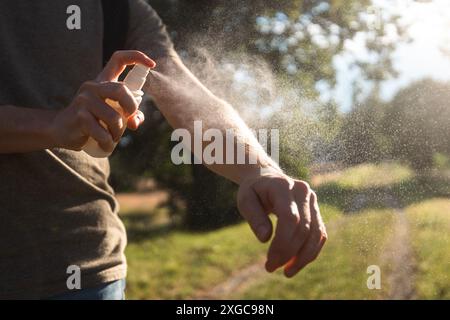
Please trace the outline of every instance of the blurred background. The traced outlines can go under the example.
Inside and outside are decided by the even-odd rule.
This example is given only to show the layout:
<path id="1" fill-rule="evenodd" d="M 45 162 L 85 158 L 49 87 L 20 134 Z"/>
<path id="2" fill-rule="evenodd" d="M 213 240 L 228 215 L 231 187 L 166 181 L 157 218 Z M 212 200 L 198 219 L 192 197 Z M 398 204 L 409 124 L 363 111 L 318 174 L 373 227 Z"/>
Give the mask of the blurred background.
<path id="1" fill-rule="evenodd" d="M 113 184 L 121 204 L 121 216 L 127 228 L 129 243 L 127 253 L 129 268 L 126 298 L 145 299 L 194 298 L 275 299 L 450 299 L 450 40 L 450 2 L 446 0 L 290 0 L 269 1 L 205 0 L 151 0 L 151 4 L 163 19 L 180 55 L 192 71 L 217 95 L 231 103 L 252 128 L 278 129 L 280 133 L 280 165 L 290 175 L 309 181 L 318 194 L 321 211 L 328 225 L 329 239 L 319 259 L 293 279 L 284 279 L 281 273 L 267 274 L 263 268 L 267 245 L 259 244 L 235 208 L 236 186 L 198 165 L 173 165 L 169 158 L 173 144 L 170 140 L 171 129 L 151 101 L 145 103 L 146 123 L 137 133 L 127 133 L 111 159 Z M 367 268 L 372 265 L 380 266 L 381 274 L 381 290 L 369 290 L 367 286 Z"/>

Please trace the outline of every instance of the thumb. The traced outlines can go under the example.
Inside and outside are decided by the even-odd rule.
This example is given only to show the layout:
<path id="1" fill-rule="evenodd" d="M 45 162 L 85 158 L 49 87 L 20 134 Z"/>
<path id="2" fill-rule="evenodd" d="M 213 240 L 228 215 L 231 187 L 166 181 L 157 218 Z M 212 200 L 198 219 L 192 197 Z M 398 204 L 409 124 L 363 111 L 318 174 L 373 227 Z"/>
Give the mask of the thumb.
<path id="1" fill-rule="evenodd" d="M 263 242 L 267 242 L 271 237 L 273 228 L 271 221 L 262 206 L 260 202 L 259 198 L 253 189 L 249 188 L 239 189 L 237 202 L 238 208 L 242 216 L 246 219 L 255 235 L 259 241 Z"/>
<path id="2" fill-rule="evenodd" d="M 140 125 L 144 122 L 145 118 L 144 114 L 139 110 L 138 109 L 135 113 L 128 118 L 127 123 L 128 128 L 134 131 L 137 130 Z"/>

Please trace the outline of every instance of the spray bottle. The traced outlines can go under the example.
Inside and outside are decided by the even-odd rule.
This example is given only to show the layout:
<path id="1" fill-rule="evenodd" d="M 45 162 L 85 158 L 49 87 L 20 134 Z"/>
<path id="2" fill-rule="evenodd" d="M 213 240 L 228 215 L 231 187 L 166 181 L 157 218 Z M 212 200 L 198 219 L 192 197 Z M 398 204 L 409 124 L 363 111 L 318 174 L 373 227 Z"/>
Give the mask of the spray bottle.
<path id="1" fill-rule="evenodd" d="M 140 64 L 136 64 L 128 73 L 123 82 L 128 88 L 132 93 L 137 102 L 138 107 L 142 101 L 143 91 L 141 90 L 144 84 L 145 84 L 146 78 L 150 70 L 151 69 Z M 88 154 L 93 157 L 100 158 L 108 157 L 114 150 L 117 145 L 117 143 L 114 144 L 114 148 L 109 151 L 103 150 L 96 141 L 90 136 L 87 142 L 82 149 Z M 106 99 L 105 102 L 121 115 L 123 119 L 124 124 L 122 134 L 125 131 L 128 118 L 124 116 L 122 107 L 120 105 L 117 101 Z M 99 122 L 105 129 L 107 128 L 106 124 L 102 121 Z"/>

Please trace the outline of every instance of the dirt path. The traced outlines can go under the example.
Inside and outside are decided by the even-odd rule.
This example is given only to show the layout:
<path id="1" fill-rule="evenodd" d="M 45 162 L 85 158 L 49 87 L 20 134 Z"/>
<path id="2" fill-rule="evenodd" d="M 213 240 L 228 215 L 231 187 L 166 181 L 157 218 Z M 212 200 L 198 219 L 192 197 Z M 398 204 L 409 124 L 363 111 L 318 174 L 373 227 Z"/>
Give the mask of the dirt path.
<path id="1" fill-rule="evenodd" d="M 240 270 L 233 274 L 223 282 L 209 289 L 203 291 L 196 295 L 194 299 L 206 300 L 223 299 L 238 291 L 241 291 L 245 288 L 258 281 L 267 274 L 264 268 L 264 260 L 262 259 L 256 263 L 246 267 L 246 268 Z"/>
<path id="2" fill-rule="evenodd" d="M 151 191 L 139 193 L 120 193 L 116 194 L 116 198 L 117 198 L 120 204 L 122 214 L 133 212 L 150 212 L 156 208 L 167 200 L 169 196 L 167 192 L 163 190 L 158 190 L 154 191 Z"/>
<path id="3" fill-rule="evenodd" d="M 411 243 L 408 221 L 405 213 L 397 199 L 390 195 L 386 195 L 385 200 L 386 204 L 393 208 L 395 212 L 395 223 L 392 238 L 388 241 L 389 245 L 386 250 L 382 258 L 386 261 L 390 269 L 390 273 L 388 276 L 389 290 L 388 299 L 395 300 L 408 300 L 416 298 L 414 283 L 415 285 L 415 261 Z"/>
<path id="4" fill-rule="evenodd" d="M 390 287 L 387 299 L 398 300 L 406 300 L 416 298 L 414 283 L 415 285 L 415 261 L 413 251 L 411 246 L 408 221 L 406 215 L 397 199 L 388 193 L 383 196 L 385 204 L 394 210 L 395 216 L 392 237 L 387 243 L 389 243 L 382 255 L 381 259 L 388 265 L 390 272 L 386 279 Z M 206 289 L 200 292 L 193 297 L 195 299 L 224 299 L 237 292 L 242 292 L 246 288 L 255 283 L 262 280 L 267 274 L 264 269 L 264 258 L 256 263 L 238 271 L 232 275 L 223 282 L 211 288 Z M 364 208 L 367 204 L 368 195 L 360 194 L 354 198 L 350 206 L 352 212 L 358 211 Z M 340 221 L 340 219 L 333 221 L 328 225 L 329 231 L 337 229 Z"/>
<path id="5" fill-rule="evenodd" d="M 245 289 L 269 276 L 264 267 L 265 257 L 262 257 L 259 261 L 236 272 L 222 282 L 222 283 L 202 291 L 194 296 L 193 298 L 202 300 L 203 299 L 227 299 L 231 294 L 245 291 Z M 338 219 L 327 224 L 327 229 L 329 232 L 335 232 L 342 225 L 343 219 Z"/>

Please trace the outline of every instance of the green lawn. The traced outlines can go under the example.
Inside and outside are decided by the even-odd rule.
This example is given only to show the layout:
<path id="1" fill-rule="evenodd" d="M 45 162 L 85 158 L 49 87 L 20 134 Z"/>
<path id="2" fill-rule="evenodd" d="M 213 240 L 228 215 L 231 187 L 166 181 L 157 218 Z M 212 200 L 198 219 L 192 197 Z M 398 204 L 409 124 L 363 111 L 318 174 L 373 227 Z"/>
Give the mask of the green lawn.
<path id="1" fill-rule="evenodd" d="M 273 274 L 263 274 L 227 298 L 252 299 L 377 299 L 388 297 L 390 270 L 383 254 L 395 237 L 393 233 L 393 210 L 386 206 L 385 195 L 392 195 L 405 207 L 410 227 L 410 234 L 417 271 L 413 280 L 418 298 L 450 298 L 450 199 L 450 182 L 444 176 L 430 177 L 417 176 L 407 167 L 392 162 L 379 164 L 365 164 L 319 177 L 313 187 L 318 191 L 321 210 L 327 224 L 329 239 L 319 259 L 292 279 L 285 279 L 280 272 Z M 268 244 L 260 244 L 253 235 L 246 222 L 211 232 L 198 233 L 190 232 L 168 226 L 161 217 L 167 214 L 157 210 L 150 214 L 130 213 L 122 215 L 129 237 L 129 244 L 126 251 L 129 267 L 127 282 L 127 297 L 133 299 L 158 299 L 191 298 L 221 283 L 239 270 L 255 263 L 263 263 Z M 382 290 L 369 290 L 366 285 L 368 275 L 366 271 L 369 265 L 380 265 L 382 272 Z M 365 199 L 362 208 L 352 209 L 358 199 L 362 194 Z"/>
<path id="2" fill-rule="evenodd" d="M 388 288 L 382 276 L 382 290 L 368 290 L 367 285 L 367 267 L 371 265 L 377 265 L 381 267 L 383 275 L 383 262 L 381 256 L 385 240 L 391 232 L 390 228 L 392 219 L 392 212 L 388 210 L 379 210 L 363 212 L 357 215 L 349 215 L 337 219 L 329 224 L 329 240 L 318 260 L 306 268 L 293 279 L 285 279 L 281 273 L 267 276 L 258 283 L 248 288 L 243 292 L 236 293 L 232 298 L 256 299 L 376 299 L 385 295 Z"/>
<path id="3" fill-rule="evenodd" d="M 321 174 L 317 175 L 312 179 L 314 184 L 318 186 L 326 184 L 335 184 L 342 188 L 361 189 L 385 187 L 388 186 L 406 181 L 414 176 L 414 172 L 408 167 L 397 162 L 386 162 L 377 164 L 367 163 L 329 173 Z"/>
<path id="4" fill-rule="evenodd" d="M 129 275 L 127 279 L 127 297 L 132 298 L 185 298 L 190 296 L 197 290 L 210 286 L 223 280 L 234 270 L 251 263 L 265 252 L 265 247 L 257 243 L 249 228 L 244 223 L 236 226 L 228 227 L 215 232 L 201 233 L 192 233 L 181 231 L 172 231 L 154 238 L 130 243 L 126 251 L 129 267 Z"/>
<path id="5" fill-rule="evenodd" d="M 145 233 L 146 222 L 129 215 L 123 215 L 123 219 L 131 239 L 126 251 L 129 267 L 127 282 L 127 297 L 132 299 L 151 298 L 185 298 L 192 297 L 196 291 L 207 288 L 224 280 L 234 271 L 263 259 L 267 249 L 267 244 L 259 244 L 246 223 L 224 228 L 218 231 L 201 233 L 192 233 L 180 230 L 158 229 Z M 324 206 L 322 210 L 326 222 L 334 218 L 341 213 L 330 207 Z M 140 218 L 145 220 L 145 216 Z"/>
<path id="6" fill-rule="evenodd" d="M 433 199 L 425 201 L 407 208 L 407 212 L 411 228 L 413 246 L 416 256 L 417 262 L 416 289 L 418 298 L 423 299 L 450 299 L 450 200 L 448 199 Z"/>

